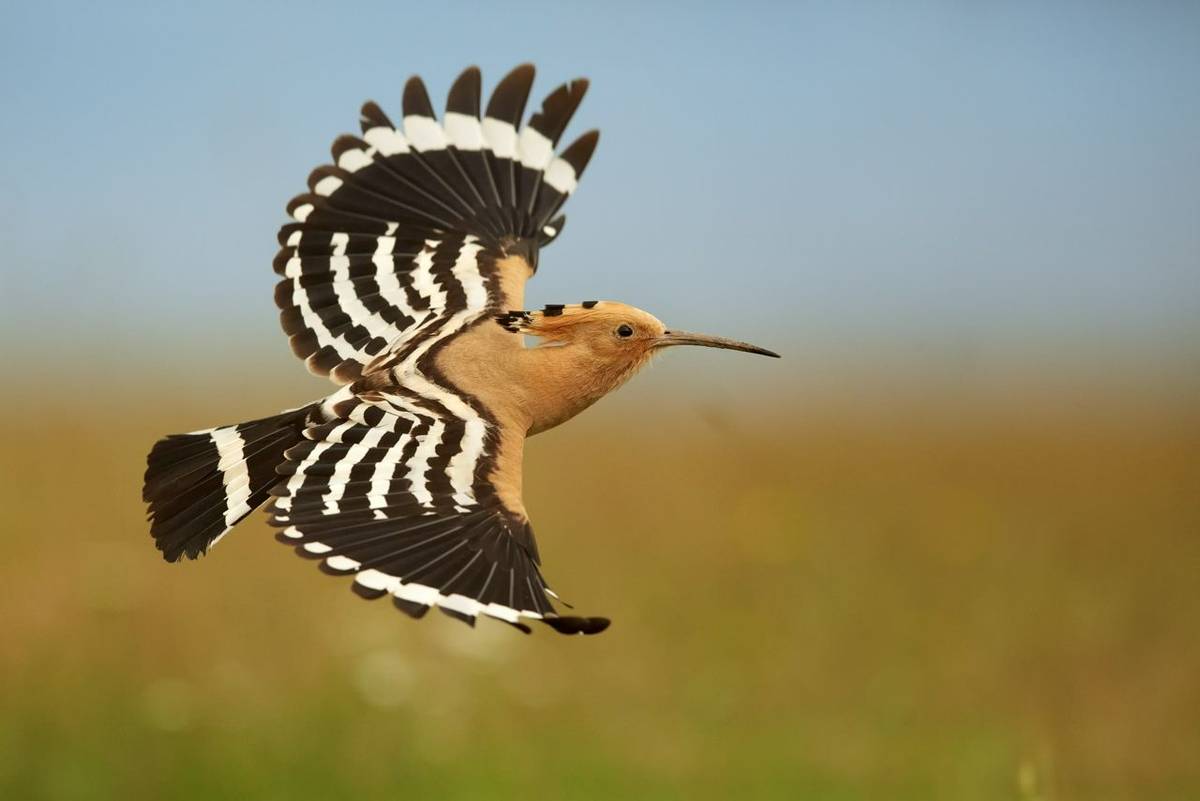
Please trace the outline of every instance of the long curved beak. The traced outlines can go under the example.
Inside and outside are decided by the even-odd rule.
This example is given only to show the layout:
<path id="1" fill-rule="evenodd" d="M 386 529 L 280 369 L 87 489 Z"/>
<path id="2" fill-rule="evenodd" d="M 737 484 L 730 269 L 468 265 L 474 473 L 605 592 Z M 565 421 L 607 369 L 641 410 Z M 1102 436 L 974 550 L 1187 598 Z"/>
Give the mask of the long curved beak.
<path id="1" fill-rule="evenodd" d="M 779 354 L 769 350 L 748 343 L 720 337 L 675 330 L 670 330 L 663 333 L 656 342 L 656 347 L 663 347 L 679 345 L 691 345 L 736 350 L 763 355 L 779 359 Z"/>

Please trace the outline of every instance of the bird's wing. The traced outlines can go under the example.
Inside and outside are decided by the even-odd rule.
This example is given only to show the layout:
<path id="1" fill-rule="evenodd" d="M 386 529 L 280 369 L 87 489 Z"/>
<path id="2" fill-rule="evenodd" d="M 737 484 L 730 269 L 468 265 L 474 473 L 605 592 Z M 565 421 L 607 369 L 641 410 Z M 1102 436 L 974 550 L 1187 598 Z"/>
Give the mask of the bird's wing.
<path id="1" fill-rule="evenodd" d="M 362 106 L 362 136 L 342 135 L 332 145 L 334 164 L 318 167 L 309 175 L 309 192 L 293 198 L 287 212 L 296 221 L 282 226 L 274 269 L 282 278 L 275 291 L 282 324 L 294 351 L 313 371 L 344 385 L 356 379 L 377 359 L 447 330 L 445 322 L 456 317 L 458 331 L 488 310 L 506 307 L 497 266 L 504 256 L 520 255 L 536 270 L 538 250 L 560 232 L 564 218 L 555 216 L 571 192 L 593 152 L 599 134 L 590 130 L 556 156 L 554 148 L 588 87 L 582 79 L 558 87 L 523 127 L 521 123 L 534 74 L 533 66 L 523 64 L 498 83 L 482 116 L 479 69 L 463 71 L 450 90 L 444 122 L 438 123 L 422 80 L 412 77 L 403 91 L 403 124 L 397 128 L 373 101 Z"/>
<path id="2" fill-rule="evenodd" d="M 552 595 L 540 573 L 537 549 L 525 512 L 507 501 L 494 478 L 508 467 L 520 468 L 520 452 L 507 452 L 493 420 L 470 400 L 427 385 L 417 374 L 408 386 L 356 394 L 343 390 L 344 399 L 326 407 L 328 421 L 308 428 L 305 442 L 288 450 L 271 508 L 271 523 L 280 528 L 279 540 L 296 545 L 298 554 L 322 560 L 323 572 L 353 576 L 353 590 L 368 599 L 389 595 L 400 609 L 418 618 L 433 606 L 472 625 L 478 615 L 490 616 L 529 631 L 521 619 L 539 620 L 564 633 L 595 633 L 607 627 L 607 619 L 558 615 L 551 603 Z"/>

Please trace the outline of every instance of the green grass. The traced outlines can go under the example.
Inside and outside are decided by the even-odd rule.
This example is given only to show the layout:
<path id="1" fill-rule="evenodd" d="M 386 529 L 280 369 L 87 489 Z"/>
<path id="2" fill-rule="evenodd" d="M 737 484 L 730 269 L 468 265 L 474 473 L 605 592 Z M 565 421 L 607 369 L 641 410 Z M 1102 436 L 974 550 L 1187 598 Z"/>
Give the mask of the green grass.
<path id="1" fill-rule="evenodd" d="M 613 616 L 612 629 L 596 638 L 563 638 L 543 629 L 528 637 L 487 621 L 474 630 L 436 614 L 416 624 L 382 603 L 366 603 L 273 540 L 262 521 L 246 523 L 199 564 L 165 565 L 151 546 L 138 501 L 143 452 L 159 433 L 254 415 L 248 400 L 194 399 L 177 413 L 142 416 L 124 405 L 92 420 L 73 407 L 4 416 L 0 584 L 0 797 L 16 799 L 241 798 L 633 799 L 1181 799 L 1200 796 L 1200 417 L 1184 414 L 1089 420 L 1064 407 L 1039 415 L 907 416 L 866 407 L 784 410 L 772 420 L 660 404 L 646 417 L 645 396 L 633 393 L 529 444 L 527 494 L 550 582 L 583 613 Z"/>

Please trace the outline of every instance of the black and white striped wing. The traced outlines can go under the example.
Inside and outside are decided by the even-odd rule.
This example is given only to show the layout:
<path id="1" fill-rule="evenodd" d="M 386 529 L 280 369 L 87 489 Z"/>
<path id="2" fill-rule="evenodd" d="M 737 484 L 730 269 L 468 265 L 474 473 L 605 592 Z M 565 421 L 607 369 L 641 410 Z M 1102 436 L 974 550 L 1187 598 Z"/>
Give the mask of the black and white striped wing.
<path id="1" fill-rule="evenodd" d="M 296 354 L 317 374 L 328 375 L 339 384 L 354 381 L 375 358 L 442 327 L 440 321 L 465 311 L 475 301 L 501 308 L 494 260 L 476 265 L 485 295 L 476 300 L 457 272 L 458 247 L 469 244 L 497 254 L 522 253 L 536 269 L 537 249 L 554 238 L 563 224 L 557 213 L 574 188 L 596 145 L 598 133 L 587 132 L 557 156 L 554 148 L 587 89 L 586 80 L 575 81 L 555 89 L 523 128 L 521 122 L 534 74 L 533 66 L 523 65 L 501 80 L 481 117 L 479 70 L 467 69 L 451 87 L 444 122 L 437 122 L 423 82 L 414 76 L 404 88 L 402 126 L 396 127 L 373 101 L 362 107 L 362 136 L 343 135 L 332 144 L 334 164 L 319 167 L 309 176 L 309 192 L 292 199 L 287 208 L 295 222 L 282 227 L 274 270 L 283 277 L 275 289 L 282 325 Z"/>
<path id="2" fill-rule="evenodd" d="M 299 554 L 321 560 L 324 572 L 353 576 L 353 590 L 368 599 L 390 595 L 399 608 L 417 618 L 433 607 L 471 624 L 482 614 L 528 630 L 521 619 L 541 620 L 562 633 L 596 633 L 609 625 L 606 619 L 558 616 L 550 601 L 551 594 L 542 576 L 532 531 L 523 514 L 506 508 L 487 479 L 496 464 L 495 434 L 488 419 L 466 400 L 431 402 L 427 387 L 424 392 L 397 389 L 352 397 L 335 405 L 336 419 L 308 429 L 305 442 L 288 450 L 271 511 L 271 524 L 281 528 L 279 540 L 294 544 Z"/>

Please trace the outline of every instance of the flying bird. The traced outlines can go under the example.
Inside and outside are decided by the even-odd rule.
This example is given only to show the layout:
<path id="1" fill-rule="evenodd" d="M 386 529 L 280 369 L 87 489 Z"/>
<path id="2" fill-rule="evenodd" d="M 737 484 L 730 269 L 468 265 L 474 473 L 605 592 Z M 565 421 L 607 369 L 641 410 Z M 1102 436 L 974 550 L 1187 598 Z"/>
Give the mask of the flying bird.
<path id="1" fill-rule="evenodd" d="M 525 282 L 538 271 L 540 252 L 561 233 L 565 218 L 559 214 L 594 152 L 599 132 L 587 131 L 558 153 L 556 147 L 589 85 L 583 78 L 563 84 L 521 125 L 535 69 L 526 63 L 504 76 L 482 108 L 480 70 L 469 67 L 453 83 L 440 124 L 421 79 L 413 76 L 403 89 L 403 123 L 397 127 L 373 101 L 361 107 L 361 136 L 342 135 L 332 143 L 332 163 L 311 171 L 307 192 L 292 199 L 278 239 L 276 300 L 292 349 L 313 373 L 329 377 L 339 388 L 321 400 L 273 416 L 160 439 L 149 453 L 143 493 L 155 544 L 168 562 L 203 555 L 252 511 L 265 505 L 278 538 L 331 574 L 349 576 L 355 593 L 368 598 L 390 596 L 396 607 L 417 618 L 433 607 L 473 625 L 481 614 L 529 631 L 526 621 L 539 621 L 562 633 L 594 634 L 608 627 L 609 619 L 565 614 L 541 573 L 538 550 L 521 495 L 524 439 L 565 422 L 629 379 L 659 351 L 679 344 L 778 355 L 747 343 L 669 328 L 649 313 L 618 302 L 592 301 L 523 311 Z"/>

